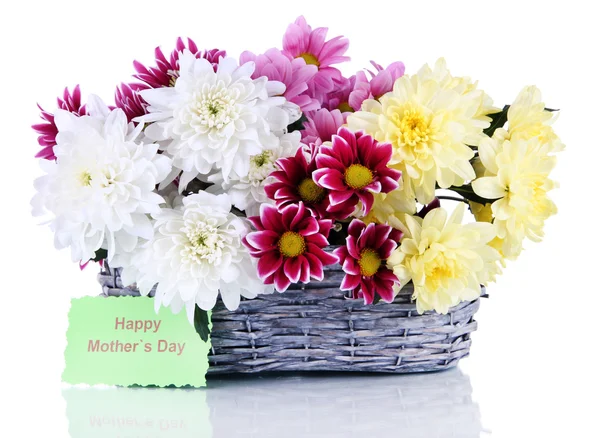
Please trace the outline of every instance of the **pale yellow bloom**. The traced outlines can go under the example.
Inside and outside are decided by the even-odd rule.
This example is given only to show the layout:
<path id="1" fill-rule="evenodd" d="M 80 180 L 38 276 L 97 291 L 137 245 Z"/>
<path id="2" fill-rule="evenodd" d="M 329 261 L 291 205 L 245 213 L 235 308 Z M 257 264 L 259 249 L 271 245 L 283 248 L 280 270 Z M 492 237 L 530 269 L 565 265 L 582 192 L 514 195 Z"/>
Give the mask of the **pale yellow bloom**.
<path id="1" fill-rule="evenodd" d="M 549 179 L 549 174 L 555 165 L 556 157 L 549 155 L 552 146 L 548 143 L 542 143 L 539 137 L 534 137 L 528 140 L 520 139 L 499 141 L 497 137 L 483 141 L 479 148 L 480 159 L 485 169 L 484 175 L 471 183 L 476 194 L 487 199 L 497 199 L 491 206 L 493 220 L 499 240 L 495 243 L 501 246 L 502 255 L 509 259 L 515 259 L 521 252 L 524 238 L 539 242 L 543 236 L 543 226 L 546 219 L 556 213 L 556 206 L 547 196 L 548 192 L 556 187 L 556 183 Z"/>
<path id="2" fill-rule="evenodd" d="M 363 130 L 372 135 L 379 141 L 390 142 L 394 148 L 390 166 L 403 171 L 403 188 L 406 198 L 416 198 L 422 205 L 433 201 L 436 183 L 443 188 L 461 184 L 474 178 L 475 174 L 469 160 L 475 155 L 469 146 L 477 146 L 484 136 L 482 131 L 489 126 L 490 118 L 485 115 L 496 110 L 491 107 L 491 99 L 467 78 L 453 77 L 446 67 L 445 61 L 441 58 L 432 70 L 427 65 L 414 75 L 406 75 L 396 80 L 392 91 L 377 100 L 366 100 L 360 110 L 348 116 L 348 126 L 354 130 Z"/>
<path id="3" fill-rule="evenodd" d="M 447 313 L 450 307 L 457 305 L 462 301 L 476 299 L 480 294 L 480 285 L 484 284 L 494 276 L 499 256 L 498 252 L 487 244 L 495 237 L 494 225 L 488 223 L 478 222 L 462 225 L 465 208 L 461 202 L 449 218 L 443 208 L 432 209 L 423 219 L 405 214 L 403 222 L 394 225 L 403 230 L 404 235 L 400 245 L 388 260 L 388 266 L 398 278 L 402 287 L 412 280 L 417 308 L 420 313 L 429 310 L 434 310 L 440 313 Z"/>
<path id="4" fill-rule="evenodd" d="M 386 224 L 390 225 L 394 220 L 402 220 L 405 214 L 416 214 L 416 202 L 414 197 L 410 198 L 406 197 L 406 192 L 401 187 L 389 193 L 379 193 L 374 195 L 374 202 L 369 214 L 360 219 L 367 224 L 373 222 L 380 224 Z"/>
<path id="5" fill-rule="evenodd" d="M 526 86 L 519 94 L 508 110 L 508 129 L 498 129 L 495 133 L 497 139 L 502 140 L 515 140 L 520 139 L 527 140 L 536 137 L 540 140 L 540 144 L 547 144 L 549 152 L 558 152 L 564 149 L 564 145 L 551 126 L 558 117 L 558 112 L 554 112 L 546 111 L 544 102 L 542 102 L 540 90 L 534 86 Z"/>

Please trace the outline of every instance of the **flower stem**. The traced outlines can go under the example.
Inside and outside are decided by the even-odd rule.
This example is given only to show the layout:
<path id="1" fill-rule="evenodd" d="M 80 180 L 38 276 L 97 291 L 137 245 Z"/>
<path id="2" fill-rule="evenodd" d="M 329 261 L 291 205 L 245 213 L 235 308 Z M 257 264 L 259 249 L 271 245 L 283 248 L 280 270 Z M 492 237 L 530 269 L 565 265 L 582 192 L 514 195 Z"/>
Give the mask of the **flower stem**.
<path id="1" fill-rule="evenodd" d="M 438 195 L 437 198 L 441 200 L 450 200 L 459 202 L 463 202 L 469 205 L 469 201 L 468 200 L 464 198 L 460 198 L 451 196 L 446 196 Z"/>

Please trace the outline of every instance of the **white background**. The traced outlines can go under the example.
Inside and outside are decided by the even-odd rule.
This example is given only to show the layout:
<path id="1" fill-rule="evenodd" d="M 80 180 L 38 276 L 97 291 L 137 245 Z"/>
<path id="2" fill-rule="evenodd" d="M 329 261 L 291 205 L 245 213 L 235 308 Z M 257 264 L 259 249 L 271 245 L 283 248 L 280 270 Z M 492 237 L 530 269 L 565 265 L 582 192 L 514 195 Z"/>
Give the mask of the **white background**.
<path id="1" fill-rule="evenodd" d="M 280 43 L 287 24 L 303 13 L 313 27 L 329 26 L 331 36 L 343 34 L 349 38 L 351 62 L 340 67 L 348 75 L 373 59 L 384 65 L 396 60 L 405 61 L 408 74 L 444 55 L 453 74 L 475 77 L 499 107 L 510 102 L 524 85 L 538 84 L 549 107 L 563 109 L 556 129 L 567 146 L 553 175 L 562 185 L 552 194 L 560 213 L 547 222 L 545 242 L 529 246 L 517 263 L 511 263 L 498 283 L 488 288 L 492 299 L 483 302 L 471 357 L 463 361 L 460 372 L 423 379 L 361 377 L 321 379 L 245 380 L 217 384 L 208 397 L 215 436 L 336 436 L 336 423 L 351 428 L 344 436 L 369 436 L 368 430 L 388 430 L 399 436 L 478 436 L 510 437 L 598 436 L 598 329 L 600 250 L 597 184 L 600 173 L 600 87 L 597 13 L 588 1 L 551 2 L 516 1 L 370 2 L 199 1 L 105 1 L 70 1 L 8 2 L 1 11 L 0 175 L 2 186 L 0 256 L 1 281 L 0 356 L 0 396 L 6 407 L 0 410 L 0 437 L 69 436 L 66 403 L 60 380 L 70 297 L 98 293 L 94 267 L 82 273 L 70 261 L 68 251 L 54 251 L 51 232 L 30 217 L 29 201 L 33 193 L 32 180 L 41 173 L 33 156 L 39 149 L 30 125 L 38 121 L 37 101 L 50 110 L 63 87 L 80 83 L 85 94 L 96 93 L 111 102 L 115 84 L 130 79 L 133 58 L 151 64 L 156 44 L 170 52 L 178 35 L 192 37 L 202 48 L 220 47 L 237 57 L 245 48 L 259 53 Z M 181 393 L 156 397 L 137 394 L 127 406 L 141 406 L 176 417 L 184 404 Z M 433 426 L 452 420 L 444 406 L 453 396 L 467 404 L 471 413 L 433 434 Z M 207 436 L 191 429 L 179 435 L 158 432 L 156 436 Z M 450 397 L 431 395 L 431 386 L 449 389 Z M 83 394 L 101 406 L 99 391 Z M 230 414 L 236 423 L 222 429 Z M 407 406 L 416 406 L 406 417 L 401 414 Z"/>

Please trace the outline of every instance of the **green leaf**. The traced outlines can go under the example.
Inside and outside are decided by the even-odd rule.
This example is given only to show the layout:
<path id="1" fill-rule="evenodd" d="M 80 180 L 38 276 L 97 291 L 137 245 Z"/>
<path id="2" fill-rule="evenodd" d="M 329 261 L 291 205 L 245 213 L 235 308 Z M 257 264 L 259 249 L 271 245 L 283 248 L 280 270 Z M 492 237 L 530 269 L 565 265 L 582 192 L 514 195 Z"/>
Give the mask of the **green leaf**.
<path id="1" fill-rule="evenodd" d="M 195 309 L 194 318 L 194 326 L 196 331 L 200 337 L 204 342 L 208 341 L 210 333 L 208 312 L 200 308 L 196 305 Z"/>
<path id="2" fill-rule="evenodd" d="M 505 105 L 502 111 L 493 114 L 487 115 L 493 119 L 489 127 L 483 131 L 487 136 L 492 137 L 496 129 L 503 127 L 507 121 L 508 117 L 508 111 L 511 105 Z"/>
<path id="3" fill-rule="evenodd" d="M 304 123 L 308 120 L 305 114 L 303 113 L 299 119 L 293 123 L 289 125 L 288 124 L 287 130 L 288 132 L 292 132 L 304 129 Z"/>
<path id="4" fill-rule="evenodd" d="M 91 260 L 95 262 L 98 262 L 107 258 L 107 250 L 105 249 L 100 248 L 95 252 L 95 256 Z"/>
<path id="5" fill-rule="evenodd" d="M 460 187 L 454 186 L 449 187 L 448 190 L 454 191 L 462 196 L 466 199 L 473 202 L 479 203 L 483 205 L 490 203 L 490 204 L 496 201 L 496 199 L 489 199 L 481 197 L 474 192 L 470 184 L 465 185 Z"/>

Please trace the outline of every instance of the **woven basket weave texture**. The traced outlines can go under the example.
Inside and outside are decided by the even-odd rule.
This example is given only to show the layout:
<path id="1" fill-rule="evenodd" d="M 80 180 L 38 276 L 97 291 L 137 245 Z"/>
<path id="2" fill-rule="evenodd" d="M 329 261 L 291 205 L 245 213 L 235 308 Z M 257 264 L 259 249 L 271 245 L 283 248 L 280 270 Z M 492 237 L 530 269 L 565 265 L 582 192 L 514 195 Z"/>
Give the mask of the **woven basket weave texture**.
<path id="1" fill-rule="evenodd" d="M 212 311 L 211 353 L 209 357 L 209 374 L 248 373 L 275 371 L 348 371 L 402 373 L 436 371 L 455 367 L 460 359 L 468 355 L 471 344 L 470 334 L 478 327 L 473 317 L 479 307 L 479 299 L 457 305 L 445 315 L 428 312 L 420 315 L 411 301 L 412 289 L 409 284 L 398 294 L 392 303 L 380 303 L 367 306 L 361 300 L 349 299 L 339 288 L 344 273 L 339 265 L 326 267 L 324 281 L 304 285 L 292 285 L 287 292 L 259 296 L 252 300 L 243 300 L 236 311 L 228 311 L 220 300 Z M 99 276 L 104 296 L 140 296 L 135 286 L 124 288 L 120 279 L 120 270 L 105 266 Z"/>

